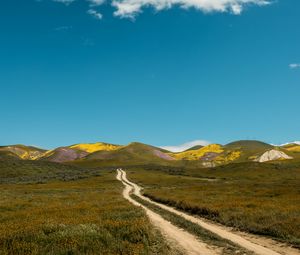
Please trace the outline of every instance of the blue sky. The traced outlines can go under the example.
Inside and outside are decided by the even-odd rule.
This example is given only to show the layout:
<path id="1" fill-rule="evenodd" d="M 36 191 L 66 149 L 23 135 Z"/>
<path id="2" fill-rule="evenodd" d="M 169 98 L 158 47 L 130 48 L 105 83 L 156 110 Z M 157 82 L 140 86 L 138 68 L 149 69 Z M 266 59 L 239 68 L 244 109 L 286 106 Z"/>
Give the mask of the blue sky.
<path id="1" fill-rule="evenodd" d="M 202 0 L 185 0 L 159 1 L 120 0 L 111 2 L 77 0 L 69 4 L 50 0 L 37 1 L 31 0 L 5 0 L 0 2 L 0 70 L 1 106 L 0 145 L 22 143 L 51 148 L 81 142 L 103 141 L 120 144 L 137 141 L 158 145 L 171 145 L 199 139 L 222 143 L 240 139 L 258 139 L 273 143 L 281 143 L 300 139 L 299 97 L 300 93 L 300 0 L 280 0 L 267 2 L 263 0 L 249 0 L 247 4 L 242 4 L 240 0 L 227 0 L 226 5 L 220 5 L 220 0 L 212 0 L 209 6 Z"/>

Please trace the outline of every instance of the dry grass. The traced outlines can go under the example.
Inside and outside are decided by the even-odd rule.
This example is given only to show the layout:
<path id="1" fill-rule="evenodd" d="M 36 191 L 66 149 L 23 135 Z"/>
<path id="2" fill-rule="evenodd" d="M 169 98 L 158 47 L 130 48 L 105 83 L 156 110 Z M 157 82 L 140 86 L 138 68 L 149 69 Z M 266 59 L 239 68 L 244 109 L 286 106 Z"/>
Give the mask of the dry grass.
<path id="1" fill-rule="evenodd" d="M 228 166 L 216 169 L 201 169 L 187 170 L 179 175 L 170 174 L 166 172 L 151 170 L 144 170 L 141 168 L 131 169 L 129 172 L 129 178 L 145 187 L 145 194 L 153 199 L 178 208 L 179 209 L 217 221 L 223 224 L 254 233 L 273 237 L 300 247 L 300 169 L 277 169 L 272 165 L 254 164 L 236 164 L 233 166 Z M 212 179 L 205 179 L 201 177 L 207 177 Z"/>
<path id="2" fill-rule="evenodd" d="M 122 254 L 173 254 L 160 235 L 153 229 L 143 211 L 133 206 L 121 197 L 122 184 L 114 180 L 115 172 L 106 172 L 100 177 L 95 177 L 69 182 L 63 182 L 57 181 L 44 184 L 6 184 L 0 185 L 0 255 L 13 254 Z"/>

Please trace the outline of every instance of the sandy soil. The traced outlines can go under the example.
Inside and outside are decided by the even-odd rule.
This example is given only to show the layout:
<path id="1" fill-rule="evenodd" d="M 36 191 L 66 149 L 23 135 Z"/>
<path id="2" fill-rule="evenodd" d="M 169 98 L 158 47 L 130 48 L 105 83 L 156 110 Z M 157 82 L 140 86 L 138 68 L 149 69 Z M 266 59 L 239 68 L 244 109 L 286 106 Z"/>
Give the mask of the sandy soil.
<path id="1" fill-rule="evenodd" d="M 119 172 L 123 183 L 127 183 L 127 185 L 132 186 L 134 194 L 142 199 L 143 199 L 164 209 L 182 217 L 208 230 L 225 239 L 229 240 L 246 249 L 253 252 L 258 255 L 300 255 L 300 251 L 296 249 L 287 246 L 287 245 L 280 243 L 274 241 L 263 237 L 232 231 L 230 228 L 217 224 L 211 222 L 179 211 L 173 208 L 153 201 L 146 197 L 141 194 L 141 187 L 132 182 L 128 181 L 126 176 L 126 172 L 121 169 L 117 171 Z"/>

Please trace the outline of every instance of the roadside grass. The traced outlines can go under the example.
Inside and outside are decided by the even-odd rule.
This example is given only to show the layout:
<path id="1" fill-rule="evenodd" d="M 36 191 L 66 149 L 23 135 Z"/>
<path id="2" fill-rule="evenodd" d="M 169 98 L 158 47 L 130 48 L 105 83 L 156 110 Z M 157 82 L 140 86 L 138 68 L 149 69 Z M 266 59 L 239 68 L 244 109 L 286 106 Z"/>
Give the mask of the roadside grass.
<path id="1" fill-rule="evenodd" d="M 72 181 L 91 177 L 92 176 L 100 176 L 101 170 L 99 167 L 91 168 L 84 168 L 63 164 L 51 162 L 41 161 L 19 160 L 0 160 L 0 184 L 18 184 L 23 183 L 23 184 L 46 183 L 53 180 L 68 181 Z"/>
<path id="2" fill-rule="evenodd" d="M 115 172 L 102 171 L 100 176 L 71 181 L 49 181 L 44 184 L 0 184 L 0 255 L 31 254 L 47 254 L 51 255 L 78 254 L 101 254 L 105 255 L 126 254 L 132 255 L 139 254 L 180 254 L 175 250 L 170 248 L 158 231 L 153 228 L 142 209 L 135 207 L 123 198 L 121 194 L 123 188 L 122 184 L 115 179 Z"/>
<path id="3" fill-rule="evenodd" d="M 246 255 L 254 254 L 253 253 L 229 241 L 218 236 L 196 224 L 189 221 L 175 214 L 161 208 L 149 202 L 144 200 L 133 194 L 131 197 L 151 210 L 159 214 L 166 220 L 170 222 L 180 228 L 194 235 L 202 241 L 216 248 L 221 250 L 223 255 L 241 254 Z"/>
<path id="4" fill-rule="evenodd" d="M 300 168 L 286 165 L 269 164 L 243 163 L 239 164 L 234 164 L 212 169 L 186 169 L 182 172 L 175 174 L 170 174 L 166 171 L 156 170 L 156 168 L 144 170 L 142 166 L 128 169 L 128 177 L 135 182 L 144 187 L 144 195 L 154 200 L 174 207 L 180 210 L 203 217 L 240 230 L 252 233 L 271 237 L 278 240 L 289 243 L 296 247 L 300 248 Z"/>

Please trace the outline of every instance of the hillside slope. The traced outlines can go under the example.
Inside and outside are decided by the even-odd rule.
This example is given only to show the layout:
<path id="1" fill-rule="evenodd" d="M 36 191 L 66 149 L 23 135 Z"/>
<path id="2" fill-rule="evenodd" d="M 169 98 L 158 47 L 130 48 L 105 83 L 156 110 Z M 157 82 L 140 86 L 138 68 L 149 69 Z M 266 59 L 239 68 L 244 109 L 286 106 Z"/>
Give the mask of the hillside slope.
<path id="1" fill-rule="evenodd" d="M 89 154 L 85 157 L 78 161 L 75 162 L 79 164 L 84 164 L 90 161 L 104 162 L 102 164 L 117 164 L 115 165 L 122 164 L 133 164 L 156 163 L 167 163 L 175 159 L 169 155 L 159 148 L 152 146 L 140 143 L 135 142 L 115 150 L 107 151 L 99 151 Z"/>
<path id="2" fill-rule="evenodd" d="M 273 148 L 273 146 L 259 141 L 241 140 L 243 141 L 236 141 L 223 146 L 218 144 L 211 144 L 207 146 L 188 150 L 178 153 L 169 153 L 169 155 L 179 160 L 203 161 L 203 166 L 207 166 L 207 167 L 225 164 L 232 162 L 237 162 L 250 161 L 256 158 L 260 154 L 264 152 Z"/>
<path id="3" fill-rule="evenodd" d="M 112 151 L 118 149 L 119 149 L 123 146 L 119 145 L 110 144 L 106 143 L 98 142 L 96 143 L 85 143 L 77 144 L 70 146 L 69 147 L 69 148 L 74 149 L 76 149 L 84 151 L 88 153 L 92 153 L 98 151 Z"/>
<path id="4" fill-rule="evenodd" d="M 224 145 L 216 144 L 212 144 L 205 146 L 197 146 L 187 149 L 186 151 L 174 153 L 157 147 L 141 143 L 135 142 L 125 146 L 100 142 L 94 143 L 82 143 L 56 148 L 49 151 L 30 146 L 20 145 L 0 146 L 0 160 L 8 160 L 12 159 L 17 160 L 36 160 L 56 162 L 60 163 L 67 162 L 72 162 L 82 164 L 90 163 L 94 161 L 96 165 L 124 165 L 147 164 L 156 164 L 182 167 L 212 167 L 232 163 L 259 161 L 258 158 L 270 150 L 276 150 L 287 155 L 286 158 L 291 157 L 296 161 L 300 161 L 300 145 L 295 143 L 287 144 L 280 146 L 274 146 L 260 141 L 250 140 L 240 140 Z"/>
<path id="5" fill-rule="evenodd" d="M 64 162 L 73 161 L 84 157 L 88 155 L 88 153 L 84 151 L 67 147 L 59 147 L 59 148 L 49 151 L 42 155 L 42 156 L 38 159 L 43 161 L 60 162 Z"/>
<path id="6" fill-rule="evenodd" d="M 45 150 L 31 146 L 19 145 L 11 145 L 7 146 L 1 146 L 0 148 L 0 152 L 4 155 L 6 151 L 6 154 L 11 156 L 20 158 L 21 159 L 30 160 L 34 160 L 38 158 L 46 152 L 46 150 Z"/>

